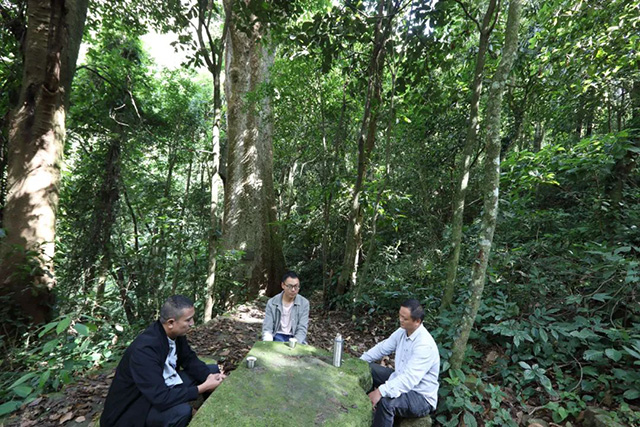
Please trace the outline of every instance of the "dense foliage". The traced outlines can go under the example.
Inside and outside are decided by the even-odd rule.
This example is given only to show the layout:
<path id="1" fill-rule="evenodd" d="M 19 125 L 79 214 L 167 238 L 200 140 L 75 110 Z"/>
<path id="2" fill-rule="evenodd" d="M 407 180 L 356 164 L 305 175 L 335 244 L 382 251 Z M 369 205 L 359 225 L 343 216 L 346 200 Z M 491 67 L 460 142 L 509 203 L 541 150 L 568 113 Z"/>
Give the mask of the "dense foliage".
<path id="1" fill-rule="evenodd" d="M 387 44 L 377 131 L 360 198 L 362 227 L 357 279 L 343 294 L 336 292 L 343 261 L 351 203 L 358 167 L 358 138 L 365 112 L 376 2 L 309 2 L 306 8 L 297 4 L 276 20 L 279 2 L 249 2 L 259 19 L 271 20 L 269 42 L 278 45 L 269 81 L 250 97 L 271 100 L 278 227 L 287 265 L 301 275 L 304 295 L 317 294 L 327 310 L 338 307 L 353 313 L 354 327 L 395 312 L 402 299 L 416 296 L 427 308 L 426 324 L 442 349 L 441 399 L 435 419 L 443 425 L 517 425 L 532 417 L 545 416 L 556 423 L 581 421 L 586 407 L 601 407 L 622 423 L 640 423 L 640 311 L 638 297 L 640 278 L 640 175 L 636 166 L 640 149 L 640 5 L 639 1 L 529 1 L 525 8 L 517 59 L 508 84 L 502 114 L 502 168 L 498 219 L 484 294 L 462 370 L 449 368 L 452 342 L 465 309 L 480 227 L 483 145 L 474 148 L 454 305 L 439 313 L 451 241 L 451 203 L 458 181 L 457 161 L 464 145 L 479 34 L 474 22 L 487 5 L 443 0 L 437 3 L 401 1 Z M 145 2 L 129 2 L 130 13 L 119 17 L 103 5 L 91 19 L 84 41 L 88 52 L 76 72 L 69 113 L 57 233 L 56 274 L 56 320 L 0 339 L 7 358 L 0 362 L 0 416 L 46 391 L 57 390 L 75 374 L 111 360 L 139 327 L 155 316 L 160 303 L 171 293 L 193 296 L 199 314 L 203 313 L 211 233 L 222 232 L 211 227 L 212 137 L 212 75 L 191 69 L 160 70 L 141 46 L 144 25 L 130 25 L 134 10 L 146 10 Z M 0 2 L 3 19 L 0 53 L 1 114 L 7 114 L 21 70 L 13 28 L 23 17 L 23 8 Z M 215 314 L 221 313 L 246 297 L 242 281 L 228 273 L 245 253 L 216 251 Z M 165 16 L 187 14 L 167 22 L 149 12 L 144 23 L 182 31 L 177 46 L 188 50 L 196 46 L 184 30 L 196 13 L 195 5 L 168 7 Z M 485 87 L 490 86 L 503 43 L 507 5 L 502 5 L 490 42 L 485 70 Z M 210 1 L 218 20 L 207 24 L 217 35 L 223 26 L 223 6 Z M 8 122 L 2 121 L 0 171 L 3 175 Z M 484 96 L 481 100 L 480 140 L 485 137 Z M 188 61 L 191 66 L 202 61 L 196 54 Z M 221 142 L 227 144 L 223 119 Z"/>

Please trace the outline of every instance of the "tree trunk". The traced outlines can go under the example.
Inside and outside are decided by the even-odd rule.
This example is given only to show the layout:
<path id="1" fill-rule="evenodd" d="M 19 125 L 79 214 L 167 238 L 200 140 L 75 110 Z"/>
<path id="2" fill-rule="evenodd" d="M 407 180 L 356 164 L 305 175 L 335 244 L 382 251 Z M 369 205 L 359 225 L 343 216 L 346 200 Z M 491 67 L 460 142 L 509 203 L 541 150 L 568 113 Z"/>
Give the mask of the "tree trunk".
<path id="1" fill-rule="evenodd" d="M 450 254 L 447 265 L 447 274 L 443 296 L 440 309 L 441 312 L 449 307 L 452 303 L 455 287 L 455 283 L 459 261 L 466 193 L 468 187 L 471 165 L 471 159 L 477 143 L 479 111 L 485 61 L 491 33 L 494 27 L 495 20 L 499 12 L 496 9 L 496 0 L 490 0 L 487 10 L 483 18 L 480 34 L 479 47 L 471 90 L 472 96 L 466 140 L 462 157 L 458 166 L 460 171 L 459 182 L 455 196 L 453 207 L 453 215 L 451 229 L 451 245 Z"/>
<path id="2" fill-rule="evenodd" d="M 543 141 L 544 140 L 545 132 L 544 123 L 542 122 L 536 122 L 533 143 L 533 151 L 537 153 L 541 150 Z"/>
<path id="3" fill-rule="evenodd" d="M 502 57 L 489 90 L 486 114 L 486 148 L 484 189 L 484 205 L 478 253 L 473 268 L 470 299 L 467 303 L 467 309 L 460 326 L 459 333 L 454 342 L 450 362 L 452 368 L 459 369 L 464 358 L 468 338 L 479 308 L 483 292 L 487 267 L 495 229 L 498 210 L 500 167 L 500 150 L 501 110 L 504 91 L 516 54 L 518 43 L 518 34 L 521 11 L 521 0 L 510 0 L 505 38 Z"/>
<path id="4" fill-rule="evenodd" d="M 221 75 L 225 41 L 228 31 L 229 20 L 231 13 L 225 13 L 224 27 L 220 38 L 215 38 L 209 30 L 208 23 L 212 21 L 215 10 L 207 0 L 198 0 L 198 23 L 197 34 L 202 56 L 213 79 L 213 115 L 212 138 L 212 164 L 210 188 L 210 222 L 208 242 L 209 249 L 204 314 L 204 322 L 212 320 L 215 300 L 216 268 L 217 264 L 218 238 L 221 221 L 219 203 L 224 184 L 220 173 L 221 159 L 221 147 L 220 134 L 222 101 L 221 94 Z"/>
<path id="5" fill-rule="evenodd" d="M 86 16 L 87 0 L 28 0 L 28 25 L 24 48 L 24 70 L 19 102 L 10 122 L 7 175 L 7 195 L 4 213 L 4 225 L 7 235 L 1 250 L 0 279 L 1 295 L 11 295 L 16 311 L 16 318 L 26 318 L 35 324 L 47 321 L 51 316 L 52 289 L 55 283 L 52 260 L 54 254 L 55 224 L 65 132 L 65 121 L 70 89 Z"/>
<path id="6" fill-rule="evenodd" d="M 333 270 L 329 269 L 328 261 L 331 250 L 331 243 L 329 235 L 329 231 L 331 217 L 332 205 L 336 189 L 335 180 L 337 160 L 340 146 L 344 141 L 346 137 L 345 120 L 347 105 L 346 95 L 347 87 L 346 80 L 343 86 L 341 109 L 333 141 L 333 149 L 331 152 L 326 142 L 326 121 L 324 113 L 324 101 L 321 102 L 323 142 L 324 156 L 322 174 L 322 180 L 324 189 L 323 196 L 323 216 L 322 251 L 323 305 L 328 308 L 330 304 L 330 295 L 329 288 L 333 275 Z"/>
<path id="7" fill-rule="evenodd" d="M 214 82 L 214 108 L 212 148 L 213 154 L 212 163 L 210 213 L 209 247 L 208 272 L 206 283 L 206 290 L 204 319 L 205 323 L 213 318 L 213 310 L 215 302 L 214 296 L 215 292 L 217 255 L 218 243 L 218 234 L 221 222 L 219 207 L 220 196 L 223 191 L 223 184 L 220 174 L 220 133 L 221 111 L 220 66 L 219 64 L 213 76 Z"/>
<path id="8" fill-rule="evenodd" d="M 106 279 L 111 263 L 111 232 L 116 221 L 117 203 L 119 198 L 121 149 L 122 128 L 120 130 L 121 134 L 113 137 L 109 146 L 106 159 L 104 180 L 98 196 L 94 216 L 91 245 L 96 251 L 88 258 L 89 268 L 86 281 L 90 286 L 95 278 L 96 293 L 96 304 L 100 305 L 104 295 Z"/>
<path id="9" fill-rule="evenodd" d="M 623 207 L 624 197 L 624 188 L 625 184 L 636 168 L 638 155 L 640 151 L 640 79 L 636 79 L 633 83 L 630 93 L 629 92 L 631 107 L 631 120 L 626 126 L 629 130 L 629 140 L 631 144 L 625 151 L 624 155 L 617 160 L 612 169 L 612 173 L 607 180 L 606 185 L 606 192 L 612 203 L 613 212 L 618 212 Z M 610 228 L 617 221 L 613 221 L 607 221 Z M 638 69 L 640 69 L 640 60 L 638 63 Z"/>
<path id="10" fill-rule="evenodd" d="M 390 35 L 393 17 L 398 7 L 390 0 L 379 0 L 373 49 L 368 72 L 368 84 L 361 127 L 358 138 L 358 157 L 357 174 L 351 203 L 349 221 L 346 238 L 344 259 L 336 290 L 337 295 L 344 295 L 349 285 L 354 286 L 356 282 L 358 256 L 362 243 L 362 212 L 360 204 L 360 199 L 364 184 L 365 175 L 375 143 L 377 127 L 378 113 L 381 102 L 381 93 L 385 55 L 385 47 Z"/>
<path id="11" fill-rule="evenodd" d="M 362 289 L 366 286 L 371 265 L 374 255 L 376 246 L 377 224 L 378 217 L 383 194 L 387 187 L 391 170 L 392 132 L 396 117 L 395 104 L 396 74 L 395 67 L 391 72 L 391 90 L 389 96 L 390 100 L 390 104 L 387 125 L 385 133 L 385 140 L 386 144 L 385 151 L 385 173 L 380 186 L 376 195 L 376 200 L 374 206 L 374 216 L 372 220 L 371 233 L 368 248 L 365 254 L 361 274 L 354 299 L 357 300 L 360 294 Z"/>
<path id="12" fill-rule="evenodd" d="M 255 99 L 262 85 L 268 82 L 270 66 L 273 62 L 273 53 L 264 45 L 267 34 L 266 25 L 258 21 L 255 15 L 249 16 L 250 28 L 240 28 L 242 20 L 236 14 L 233 0 L 225 0 L 225 8 L 229 22 L 229 30 L 226 38 L 225 89 L 227 104 L 227 126 L 228 150 L 224 202 L 223 244 L 225 249 L 243 251 L 244 255 L 235 272 L 236 279 L 246 283 L 248 296 L 255 296 L 260 289 L 265 289 L 268 296 L 276 295 L 280 288 L 280 276 L 285 268 L 281 242 L 276 224 L 276 213 L 273 183 L 273 162 L 271 108 L 269 97 L 265 96 Z"/>
<path id="13" fill-rule="evenodd" d="M 185 234 L 187 234 L 189 230 L 185 230 L 185 226 L 188 222 L 185 218 L 185 214 L 190 193 L 193 164 L 193 158 L 191 158 L 189 162 L 185 191 L 183 197 L 181 209 L 178 219 L 180 224 L 178 230 L 177 259 L 174 270 L 174 275 L 171 288 L 174 296 L 177 292 L 178 281 L 181 277 L 181 271 L 183 256 L 185 251 L 183 247 Z M 193 139 L 195 139 L 195 135 L 193 135 Z"/>

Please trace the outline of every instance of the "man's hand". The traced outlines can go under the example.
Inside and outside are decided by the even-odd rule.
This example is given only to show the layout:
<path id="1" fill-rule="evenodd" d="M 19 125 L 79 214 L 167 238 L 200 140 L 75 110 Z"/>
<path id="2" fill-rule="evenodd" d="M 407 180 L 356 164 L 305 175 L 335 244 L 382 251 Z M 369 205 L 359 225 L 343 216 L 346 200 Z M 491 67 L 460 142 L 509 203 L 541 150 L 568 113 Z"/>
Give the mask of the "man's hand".
<path id="1" fill-rule="evenodd" d="M 377 389 L 374 390 L 368 394 L 368 396 L 371 402 L 374 409 L 375 409 L 375 407 L 382 397 L 380 391 Z"/>
<path id="2" fill-rule="evenodd" d="M 219 373 L 214 374 L 209 374 L 207 378 L 203 383 L 198 386 L 198 393 L 208 392 L 216 389 L 226 377 L 226 375 Z"/>

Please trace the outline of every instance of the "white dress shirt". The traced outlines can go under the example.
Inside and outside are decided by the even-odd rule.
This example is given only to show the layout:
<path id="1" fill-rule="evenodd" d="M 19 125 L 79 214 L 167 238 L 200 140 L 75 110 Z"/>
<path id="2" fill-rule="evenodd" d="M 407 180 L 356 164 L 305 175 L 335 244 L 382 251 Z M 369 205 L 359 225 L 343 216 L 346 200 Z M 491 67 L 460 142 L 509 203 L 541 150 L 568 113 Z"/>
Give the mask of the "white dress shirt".
<path id="1" fill-rule="evenodd" d="M 436 409 L 439 384 L 438 379 L 440 363 L 438 348 L 433 338 L 422 324 L 408 337 L 405 329 L 399 328 L 391 336 L 363 354 L 360 358 L 367 362 L 375 362 L 390 354 L 395 352 L 395 370 L 385 384 L 381 385 L 378 389 L 383 397 L 395 398 L 412 390 L 422 395 L 432 407 Z"/>

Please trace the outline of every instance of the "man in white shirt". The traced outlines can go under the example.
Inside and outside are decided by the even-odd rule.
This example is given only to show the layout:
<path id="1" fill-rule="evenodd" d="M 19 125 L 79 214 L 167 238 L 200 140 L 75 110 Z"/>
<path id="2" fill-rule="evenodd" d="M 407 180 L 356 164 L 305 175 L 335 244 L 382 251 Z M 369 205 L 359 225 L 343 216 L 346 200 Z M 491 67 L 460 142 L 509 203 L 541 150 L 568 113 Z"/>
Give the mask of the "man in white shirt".
<path id="1" fill-rule="evenodd" d="M 373 427 L 393 426 L 395 416 L 409 418 L 425 416 L 436 409 L 439 384 L 438 380 L 440 361 L 438 348 L 433 338 L 423 325 L 424 310 L 417 300 L 410 299 L 402 303 L 399 313 L 400 328 L 394 332 L 391 336 L 363 354 L 360 358 L 370 364 L 373 381 L 373 390 L 368 394 L 375 411 L 373 423 Z M 395 352 L 395 370 L 372 363 Z"/>
<path id="2" fill-rule="evenodd" d="M 263 341 L 280 341 L 287 342 L 294 336 L 299 343 L 306 343 L 309 315 L 309 301 L 298 294 L 300 289 L 300 280 L 295 272 L 289 271 L 282 277 L 281 286 L 283 291 L 269 300 L 265 309 L 265 318 L 263 322 L 262 333 L 262 337 Z"/>

